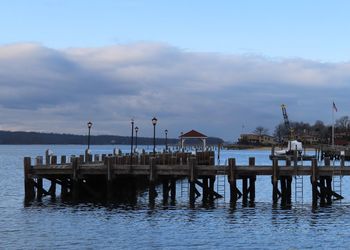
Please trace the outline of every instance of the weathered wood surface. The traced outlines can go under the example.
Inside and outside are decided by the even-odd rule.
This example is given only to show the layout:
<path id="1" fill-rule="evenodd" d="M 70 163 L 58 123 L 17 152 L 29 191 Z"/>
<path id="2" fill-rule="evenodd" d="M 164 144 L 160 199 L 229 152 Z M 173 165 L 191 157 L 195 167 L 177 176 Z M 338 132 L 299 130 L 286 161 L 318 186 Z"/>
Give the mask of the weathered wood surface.
<path id="1" fill-rule="evenodd" d="M 107 171 L 107 165 L 103 163 L 90 163 L 88 164 L 79 164 L 78 168 L 80 176 L 89 175 L 105 175 L 108 173 L 115 175 L 150 175 L 150 165 L 122 165 L 112 164 L 110 167 L 110 171 Z M 32 166 L 28 171 L 29 176 L 36 177 L 52 175 L 72 175 L 74 171 L 72 164 L 57 164 L 53 165 L 40 165 Z M 263 175 L 272 176 L 274 175 L 273 166 L 254 165 L 256 166 L 235 166 L 234 172 L 236 177 L 256 175 Z M 188 165 L 156 165 L 156 174 L 160 176 L 188 176 L 190 169 Z M 196 176 L 230 175 L 230 170 L 229 166 L 219 166 L 197 165 L 196 168 Z M 311 166 L 278 166 L 279 176 L 284 176 L 305 175 L 312 176 L 313 171 Z M 350 167 L 319 166 L 317 169 L 317 176 L 350 175 Z"/>

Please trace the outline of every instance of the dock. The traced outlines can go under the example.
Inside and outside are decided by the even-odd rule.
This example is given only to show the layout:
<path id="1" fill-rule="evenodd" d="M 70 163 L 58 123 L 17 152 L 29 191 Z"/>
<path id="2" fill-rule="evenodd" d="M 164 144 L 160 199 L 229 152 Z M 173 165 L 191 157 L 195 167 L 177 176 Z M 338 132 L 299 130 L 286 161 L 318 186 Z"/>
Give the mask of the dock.
<path id="1" fill-rule="evenodd" d="M 230 202 L 234 207 L 241 198 L 243 205 L 254 205 L 256 192 L 260 189 L 255 184 L 257 176 L 271 176 L 272 194 L 271 194 L 273 205 L 279 202 L 284 206 L 290 206 L 292 198 L 292 182 L 294 176 L 309 176 L 312 189 L 312 206 L 331 204 L 333 200 L 344 198 L 331 187 L 334 176 L 350 176 L 350 167 L 346 167 L 342 158 L 339 166 L 333 167 L 329 157 L 325 157 L 323 164 L 319 166 L 316 158 L 311 159 L 311 166 L 304 166 L 296 157 L 293 162 L 290 158 L 283 159 L 272 159 L 270 166 L 256 165 L 254 157 L 250 157 L 247 165 L 237 165 L 234 158 L 228 159 L 228 165 L 214 165 L 214 151 L 207 151 L 194 154 L 181 152 L 169 153 L 145 153 L 132 155 L 112 154 L 92 155 L 88 154 L 77 156 L 59 156 L 47 154 L 33 159 L 29 157 L 24 157 L 24 175 L 25 201 L 42 200 L 43 196 L 49 196 L 54 199 L 57 194 L 57 186 L 61 187 L 60 195 L 61 199 L 67 199 L 78 202 L 89 198 L 111 201 L 135 201 L 140 192 L 148 191 L 149 204 L 153 204 L 157 195 L 156 186 L 162 186 L 163 203 L 170 202 L 174 203 L 176 198 L 176 184 L 178 180 L 188 180 L 189 185 L 188 194 L 189 202 L 192 207 L 201 196 L 202 202 L 211 202 L 224 196 L 214 189 L 215 181 L 217 176 L 226 176 L 229 184 Z M 49 189 L 44 187 L 43 180 L 50 182 Z M 237 180 L 242 180 L 242 187 L 237 186 Z"/>

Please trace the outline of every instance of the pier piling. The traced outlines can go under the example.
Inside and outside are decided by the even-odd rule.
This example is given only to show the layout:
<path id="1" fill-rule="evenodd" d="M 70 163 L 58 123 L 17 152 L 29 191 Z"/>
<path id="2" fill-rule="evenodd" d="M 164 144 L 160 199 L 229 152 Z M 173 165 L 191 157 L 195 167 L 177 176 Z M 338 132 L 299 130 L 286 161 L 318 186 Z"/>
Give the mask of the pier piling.
<path id="1" fill-rule="evenodd" d="M 27 202 L 33 200 L 35 197 L 34 182 L 33 178 L 30 177 L 31 163 L 31 158 L 29 157 L 25 157 L 24 160 L 24 178 L 25 196 L 25 201 Z"/>

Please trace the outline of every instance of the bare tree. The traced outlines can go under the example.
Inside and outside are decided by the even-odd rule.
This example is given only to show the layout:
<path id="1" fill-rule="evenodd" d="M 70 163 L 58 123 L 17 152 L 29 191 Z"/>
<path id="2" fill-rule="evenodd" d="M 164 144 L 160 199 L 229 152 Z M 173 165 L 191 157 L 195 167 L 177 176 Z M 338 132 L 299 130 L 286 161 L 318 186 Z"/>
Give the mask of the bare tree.
<path id="1" fill-rule="evenodd" d="M 348 126 L 350 121 L 349 120 L 349 116 L 344 116 L 340 117 L 340 118 L 336 120 L 335 127 L 342 131 L 346 130 Z"/>
<path id="2" fill-rule="evenodd" d="M 256 127 L 253 133 L 259 135 L 268 134 L 268 131 L 270 131 L 266 128 L 262 126 L 257 126 L 259 127 Z"/>
<path id="3" fill-rule="evenodd" d="M 289 132 L 285 126 L 284 123 L 281 123 L 275 127 L 274 134 L 275 139 L 280 143 L 282 142 L 283 138 L 288 136 Z"/>

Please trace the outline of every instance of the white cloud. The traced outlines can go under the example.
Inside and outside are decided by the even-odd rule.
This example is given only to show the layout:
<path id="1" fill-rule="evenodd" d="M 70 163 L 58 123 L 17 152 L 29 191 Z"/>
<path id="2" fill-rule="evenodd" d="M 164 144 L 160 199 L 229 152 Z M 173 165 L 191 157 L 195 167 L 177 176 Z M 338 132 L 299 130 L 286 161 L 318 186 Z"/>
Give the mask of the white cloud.
<path id="1" fill-rule="evenodd" d="M 98 48 L 78 48 L 63 50 L 54 50 L 35 44 L 14 44 L 0 47 L 0 109 L 2 116 L 0 123 L 2 129 L 86 133 L 85 124 L 87 120 L 94 120 L 94 133 L 129 134 L 129 119 L 134 117 L 140 128 L 140 136 L 148 136 L 152 135 L 151 118 L 156 115 L 159 119 L 159 130 L 169 129 L 169 136 L 176 137 L 182 131 L 196 128 L 209 135 L 231 139 L 238 136 L 244 123 L 247 132 L 260 125 L 273 129 L 282 119 L 280 104 L 287 103 L 291 120 L 300 120 L 311 122 L 322 120 L 329 122 L 330 103 L 335 100 L 341 114 L 347 114 L 350 102 L 347 96 L 350 85 L 350 63 L 325 63 L 300 59 L 274 59 L 251 55 L 227 55 L 211 53 L 198 53 L 188 52 L 165 44 L 151 43 L 137 43 Z"/>

